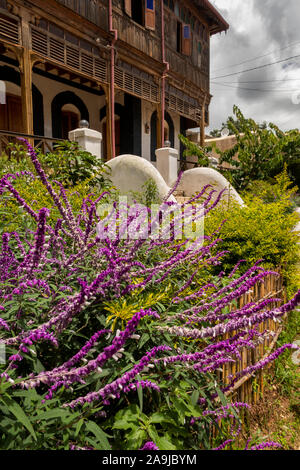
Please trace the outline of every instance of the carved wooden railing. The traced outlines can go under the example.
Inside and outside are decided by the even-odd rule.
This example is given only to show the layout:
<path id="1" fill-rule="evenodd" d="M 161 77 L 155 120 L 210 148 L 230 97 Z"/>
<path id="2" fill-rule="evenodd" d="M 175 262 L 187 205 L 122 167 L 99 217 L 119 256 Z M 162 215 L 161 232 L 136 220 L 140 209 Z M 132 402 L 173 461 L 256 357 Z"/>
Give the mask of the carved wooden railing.
<path id="1" fill-rule="evenodd" d="M 102 1 L 96 0 L 98 1 L 84 0 L 56 0 L 61 4 L 65 6 L 86 19 L 100 27 L 107 29 L 107 4 L 109 3 L 104 0 Z"/>
<path id="2" fill-rule="evenodd" d="M 156 60 L 161 61 L 161 43 L 160 38 L 156 36 L 148 30 L 138 24 L 133 22 L 132 20 L 116 10 L 114 10 L 113 15 L 113 28 L 118 31 L 118 38 Z"/>
<path id="3" fill-rule="evenodd" d="M 10 144 L 21 143 L 20 138 L 27 139 L 36 149 L 40 149 L 43 153 L 52 152 L 54 143 L 63 142 L 62 139 L 53 138 L 42 136 L 33 135 L 25 134 L 3 130 L 0 130 L 0 158 L 2 153 L 6 153 L 9 155 L 10 151 L 8 147 Z"/>
<path id="4" fill-rule="evenodd" d="M 69 42 L 66 39 L 60 38 L 46 30 L 32 25 L 31 28 L 31 47 L 33 51 L 55 62 L 59 65 L 63 65 L 67 68 L 84 74 L 95 79 L 105 82 L 108 80 L 107 64 L 105 60 L 99 56 L 99 53 L 96 47 L 91 45 L 91 52 Z"/>
<path id="5" fill-rule="evenodd" d="M 186 78 L 200 88 L 205 92 L 209 92 L 209 75 L 202 72 L 199 68 L 194 66 L 186 57 L 179 53 L 175 51 L 167 45 L 166 48 L 166 61 L 170 63 L 170 70 L 171 70 Z"/>
<path id="6" fill-rule="evenodd" d="M 7 11 L 2 8 L 0 3 L 0 39 L 14 44 L 21 44 L 21 34 L 20 19 L 14 15 L 11 14 Z"/>

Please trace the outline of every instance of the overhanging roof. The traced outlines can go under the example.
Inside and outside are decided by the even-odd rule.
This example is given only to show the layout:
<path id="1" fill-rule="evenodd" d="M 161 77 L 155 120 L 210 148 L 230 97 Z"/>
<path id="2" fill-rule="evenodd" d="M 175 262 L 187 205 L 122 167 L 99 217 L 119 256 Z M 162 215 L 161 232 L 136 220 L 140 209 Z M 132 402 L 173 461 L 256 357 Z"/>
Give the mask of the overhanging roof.
<path id="1" fill-rule="evenodd" d="M 210 30 L 211 35 L 224 31 L 228 31 L 229 25 L 226 21 L 214 6 L 207 0 L 194 0 L 194 2 L 197 6 L 200 11 L 208 18 L 209 22 Z"/>

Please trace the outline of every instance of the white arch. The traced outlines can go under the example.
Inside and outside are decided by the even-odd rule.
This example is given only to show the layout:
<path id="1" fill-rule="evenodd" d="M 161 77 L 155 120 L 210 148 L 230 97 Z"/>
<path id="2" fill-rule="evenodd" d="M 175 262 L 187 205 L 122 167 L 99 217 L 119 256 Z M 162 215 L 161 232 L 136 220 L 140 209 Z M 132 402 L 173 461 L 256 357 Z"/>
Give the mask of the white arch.
<path id="1" fill-rule="evenodd" d="M 185 196 L 190 197 L 199 193 L 204 186 L 208 184 L 211 184 L 213 188 L 217 191 L 216 196 L 222 189 L 227 189 L 222 198 L 222 200 L 227 200 L 231 199 L 238 203 L 239 205 L 244 206 L 245 204 L 244 202 L 237 192 L 225 177 L 217 171 L 211 168 L 203 167 L 188 170 L 183 173 L 182 177 L 178 186 L 178 191 L 183 191 Z"/>
<path id="2" fill-rule="evenodd" d="M 142 190 L 143 184 L 150 179 L 154 181 L 158 190 L 159 197 L 162 201 L 166 197 L 170 190 L 170 188 L 156 168 L 147 160 L 138 156 L 126 154 L 116 157 L 108 161 L 107 164 L 111 169 L 111 174 L 110 178 L 114 186 L 119 190 L 121 194 L 127 194 L 131 191 L 137 192 Z M 169 201 L 177 202 L 173 195 L 169 199 Z"/>

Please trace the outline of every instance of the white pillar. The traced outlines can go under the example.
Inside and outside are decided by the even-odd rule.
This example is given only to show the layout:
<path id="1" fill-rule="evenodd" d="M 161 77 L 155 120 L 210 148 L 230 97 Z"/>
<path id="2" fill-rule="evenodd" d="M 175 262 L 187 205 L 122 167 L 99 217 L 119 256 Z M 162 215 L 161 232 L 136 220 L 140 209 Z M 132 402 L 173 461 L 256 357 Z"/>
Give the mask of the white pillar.
<path id="1" fill-rule="evenodd" d="M 98 131 L 87 128 L 79 128 L 69 132 L 68 136 L 70 141 L 74 141 L 78 142 L 79 146 L 88 152 L 101 159 L 101 150 L 102 134 Z"/>
<path id="2" fill-rule="evenodd" d="M 164 147 L 156 150 L 155 152 L 157 161 L 156 167 L 168 185 L 172 184 L 176 180 L 178 176 L 178 150 L 168 147 Z"/>

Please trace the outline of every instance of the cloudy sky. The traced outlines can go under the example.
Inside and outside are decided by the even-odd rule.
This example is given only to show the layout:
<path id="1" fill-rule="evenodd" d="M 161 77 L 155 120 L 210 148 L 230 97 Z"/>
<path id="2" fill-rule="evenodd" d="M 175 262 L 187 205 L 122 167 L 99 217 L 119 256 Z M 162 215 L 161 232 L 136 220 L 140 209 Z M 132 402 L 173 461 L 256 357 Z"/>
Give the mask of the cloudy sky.
<path id="1" fill-rule="evenodd" d="M 210 124 L 209 131 L 215 128 L 220 128 L 222 124 L 232 112 L 233 104 L 238 105 L 246 116 L 254 118 L 258 122 L 273 122 L 283 129 L 300 128 L 300 0 L 210 0 L 213 5 L 220 11 L 231 27 L 228 32 L 213 36 L 211 42 L 211 93 L 213 97 L 210 108 Z M 251 71 L 244 71 L 282 60 L 290 58 L 286 61 Z"/>

